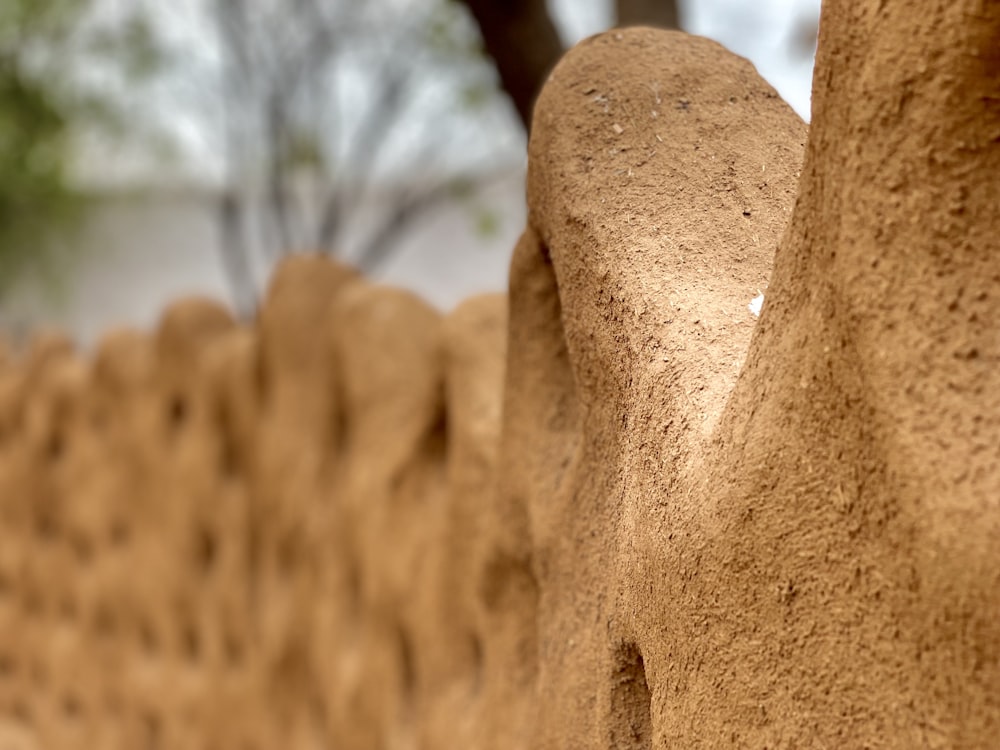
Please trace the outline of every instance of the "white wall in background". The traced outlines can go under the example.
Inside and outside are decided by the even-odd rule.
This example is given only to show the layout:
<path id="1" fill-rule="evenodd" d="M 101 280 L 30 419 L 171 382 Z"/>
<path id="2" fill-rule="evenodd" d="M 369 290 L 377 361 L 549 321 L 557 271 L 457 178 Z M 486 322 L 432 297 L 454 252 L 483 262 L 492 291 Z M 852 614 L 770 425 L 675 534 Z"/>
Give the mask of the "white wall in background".
<path id="1" fill-rule="evenodd" d="M 189 192 L 110 198 L 96 209 L 80 243 L 86 254 L 59 298 L 27 284 L 0 306 L 0 328 L 17 335 L 40 328 L 55 328 L 68 332 L 84 346 L 92 344 L 108 328 L 125 326 L 152 329 L 166 305 L 180 298 L 199 294 L 229 303 L 230 292 L 219 254 L 213 194 Z M 477 226 L 479 214 L 466 203 L 447 203 L 413 223 L 398 244 L 395 254 L 373 274 L 375 281 L 411 289 L 444 311 L 475 293 L 505 291 L 510 254 L 525 222 L 523 171 L 516 170 L 481 187 L 471 202 L 479 209 L 488 209 L 496 220 L 493 233 L 484 236 Z"/>

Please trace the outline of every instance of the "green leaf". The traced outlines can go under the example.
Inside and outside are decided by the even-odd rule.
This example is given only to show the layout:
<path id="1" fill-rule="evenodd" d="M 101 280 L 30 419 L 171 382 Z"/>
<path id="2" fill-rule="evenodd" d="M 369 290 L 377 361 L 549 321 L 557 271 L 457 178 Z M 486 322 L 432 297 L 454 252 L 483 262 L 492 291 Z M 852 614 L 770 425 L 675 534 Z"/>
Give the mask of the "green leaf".
<path id="1" fill-rule="evenodd" d="M 497 213 L 489 209 L 480 209 L 477 213 L 475 225 L 476 234 L 483 238 L 492 238 L 499 235 L 500 227 L 500 218 Z"/>
<path id="2" fill-rule="evenodd" d="M 495 87 L 482 81 L 468 86 L 463 89 L 461 95 L 461 102 L 463 106 L 471 110 L 481 109 L 489 103 L 496 94 Z"/>

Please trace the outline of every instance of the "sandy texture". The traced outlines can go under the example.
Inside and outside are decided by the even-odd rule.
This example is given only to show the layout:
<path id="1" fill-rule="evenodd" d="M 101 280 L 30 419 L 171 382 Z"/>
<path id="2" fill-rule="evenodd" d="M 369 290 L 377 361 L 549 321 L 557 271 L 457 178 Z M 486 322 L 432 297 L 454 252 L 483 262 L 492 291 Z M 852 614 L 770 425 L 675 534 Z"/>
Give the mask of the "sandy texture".
<path id="1" fill-rule="evenodd" d="M 750 567 L 745 580 L 734 576 L 728 513 L 743 517 L 745 498 L 725 499 L 735 476 L 716 466 L 718 424 L 743 362 L 756 320 L 746 306 L 767 284 L 773 251 L 791 211 L 806 128 L 749 64 L 706 40 L 642 29 L 609 33 L 585 42 L 569 53 L 550 79 L 537 106 L 529 164 L 529 228 L 514 254 L 511 341 L 533 341 L 510 355 L 506 395 L 507 416 L 523 439 L 504 439 L 506 491 L 527 505 L 538 586 L 539 677 L 535 741 L 539 747 L 689 747 L 766 742 L 755 728 L 768 722 L 762 711 L 776 711 L 755 691 L 756 663 L 768 645 L 742 595 L 783 611 L 772 577 Z M 518 286 L 533 293 L 519 305 Z M 751 502 L 765 504 L 768 498 L 756 491 Z M 794 727 L 802 718 L 785 714 Z"/>
<path id="2" fill-rule="evenodd" d="M 983 3 L 972 16 L 949 4 L 831 3 L 824 10 L 811 137 L 791 223 L 778 248 L 760 326 L 740 314 L 767 272 L 767 252 L 783 228 L 803 129 L 748 68 L 703 42 L 639 31 L 605 35 L 577 47 L 557 68 L 537 107 L 529 180 L 530 229 L 518 251 L 525 275 L 548 279 L 547 316 L 512 313 L 512 336 L 549 342 L 520 366 L 512 352 L 506 399 L 522 420 L 534 412 L 536 446 L 514 456 L 504 473 L 539 476 L 526 486 L 541 597 L 537 740 L 541 747 L 989 747 L 999 723 L 1000 633 L 997 622 L 1000 462 L 999 310 L 1000 164 L 1000 7 Z M 556 424 L 540 410 L 560 400 L 576 408 L 550 407 L 571 424 Z"/>
<path id="3" fill-rule="evenodd" d="M 476 725 L 470 710 L 479 691 L 487 642 L 478 612 L 475 570 L 495 528 L 482 515 L 497 456 L 506 305 L 500 296 L 473 299 L 445 318 L 408 293 L 373 287 L 325 259 L 301 256 L 286 263 L 276 277 L 256 326 L 243 330 L 213 303 L 191 300 L 172 307 L 150 339 L 130 331 L 108 334 L 92 361 L 81 360 L 59 337 L 40 337 L 24 357 L 0 370 L 0 507 L 4 532 L 0 560 L 0 743 L 5 748 L 214 748 L 447 746 Z"/>
<path id="4" fill-rule="evenodd" d="M 242 328 L 213 303 L 191 299 L 168 310 L 154 336 L 112 332 L 88 361 L 56 335 L 40 336 L 20 358 L 0 357 L 0 748 L 398 749 L 425 748 L 989 748 L 1000 730 L 1000 245 L 1000 5 L 925 0 L 922 13 L 901 2 L 828 3 L 823 13 L 811 134 L 747 63 L 702 38 L 642 29 L 609 32 L 574 48 L 554 71 L 536 107 L 529 163 L 529 222 L 512 258 L 510 296 L 472 299 L 445 317 L 407 292 L 375 287 L 321 257 L 298 256 L 281 266 L 256 323 Z M 763 290 L 766 298 L 759 322 L 746 306 Z"/>

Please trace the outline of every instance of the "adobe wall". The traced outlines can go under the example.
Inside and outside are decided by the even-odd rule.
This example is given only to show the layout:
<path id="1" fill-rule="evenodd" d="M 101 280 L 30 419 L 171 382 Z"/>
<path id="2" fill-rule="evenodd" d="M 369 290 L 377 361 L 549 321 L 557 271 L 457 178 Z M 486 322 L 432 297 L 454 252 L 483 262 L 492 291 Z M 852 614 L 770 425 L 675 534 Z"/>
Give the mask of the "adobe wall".
<path id="1" fill-rule="evenodd" d="M 512 341 L 546 335 L 549 345 L 531 356 L 511 352 L 506 397 L 524 433 L 560 456 L 535 469 L 540 478 L 565 465 L 557 483 L 525 485 L 540 592 L 538 713 L 533 732 L 541 747 L 989 747 L 999 722 L 1000 622 L 997 617 L 1000 526 L 1000 244 L 1000 7 L 993 3 L 826 3 L 814 84 L 814 121 L 789 222 L 802 128 L 751 71 L 707 42 L 640 31 L 604 34 L 571 51 L 552 76 L 538 104 L 529 162 L 530 227 L 514 261 L 523 275 L 548 278 L 548 306 L 564 313 L 545 333 L 512 295 Z M 575 419 L 554 430 L 539 406 L 538 372 L 563 372 L 544 399 L 576 404 Z M 760 256 L 778 245 L 759 325 L 738 316 L 769 269 Z M 513 451 L 503 476 L 519 476 L 539 453 Z"/>
<path id="2" fill-rule="evenodd" d="M 572 49 L 552 75 L 537 105 L 529 158 L 529 223 L 512 257 L 510 295 L 472 299 L 445 317 L 406 292 L 376 287 L 322 258 L 297 255 L 280 268 L 254 325 L 240 326 L 214 303 L 192 299 L 168 309 L 156 333 L 113 332 L 85 359 L 57 335 L 42 336 L 22 355 L 0 354 L 0 748 L 407 748 L 992 747 L 1000 721 L 1000 328 L 1000 11 L 994 3 L 873 2 L 825 5 L 808 144 L 805 127 L 749 64 L 703 38 L 641 29 L 608 32 Z M 746 304 L 767 289 L 759 323 Z"/>
<path id="3" fill-rule="evenodd" d="M 497 452 L 506 302 L 499 296 L 470 300 L 446 318 L 405 292 L 373 287 L 324 259 L 299 256 L 282 266 L 256 326 L 242 329 L 213 303 L 193 300 L 171 307 L 153 337 L 127 332 L 109 334 L 91 361 L 82 360 L 61 339 L 43 339 L 0 375 L 0 486 L 4 531 L 0 575 L 0 738 L 6 747 L 317 747 L 369 747 L 435 737 L 434 746 L 447 746 L 455 735 L 454 720 L 479 692 L 486 641 L 476 607 L 479 557 L 504 526 L 491 520 L 485 489 L 494 473 Z"/>

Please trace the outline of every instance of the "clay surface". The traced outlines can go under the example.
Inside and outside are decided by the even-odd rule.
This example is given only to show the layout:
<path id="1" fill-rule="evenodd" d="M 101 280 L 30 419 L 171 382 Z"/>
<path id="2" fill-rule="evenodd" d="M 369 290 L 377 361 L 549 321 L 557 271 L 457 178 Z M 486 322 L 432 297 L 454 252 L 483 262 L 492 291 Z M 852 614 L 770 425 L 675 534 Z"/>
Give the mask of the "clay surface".
<path id="1" fill-rule="evenodd" d="M 474 298 L 446 316 L 403 291 L 377 287 L 323 258 L 297 255 L 280 268 L 256 322 L 242 327 L 213 302 L 190 299 L 167 310 L 156 333 L 110 332 L 93 357 L 81 357 L 58 335 L 40 336 L 25 353 L 0 352 L 0 748 L 406 749 L 415 748 L 990 748 L 1000 729 L 1000 31 L 1000 5 L 986 2 L 843 2 L 823 7 L 811 133 L 746 62 L 705 39 L 646 29 L 615 30 L 580 44 L 556 67 L 536 106 L 529 160 L 529 222 L 512 258 L 510 295 Z M 759 322 L 747 305 L 763 291 L 766 299 Z"/>

